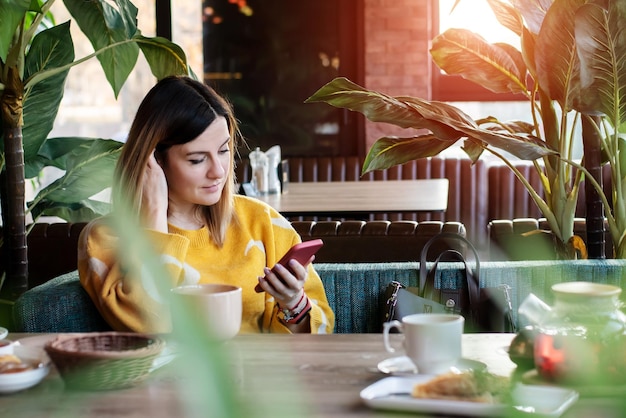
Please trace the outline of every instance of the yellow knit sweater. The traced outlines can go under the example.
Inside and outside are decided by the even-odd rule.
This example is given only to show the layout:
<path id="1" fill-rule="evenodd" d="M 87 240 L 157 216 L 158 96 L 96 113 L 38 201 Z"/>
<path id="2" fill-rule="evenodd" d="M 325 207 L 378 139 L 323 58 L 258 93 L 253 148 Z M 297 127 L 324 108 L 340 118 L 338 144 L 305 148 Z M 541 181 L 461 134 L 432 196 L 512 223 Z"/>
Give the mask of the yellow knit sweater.
<path id="1" fill-rule="evenodd" d="M 206 227 L 199 230 L 182 230 L 171 225 L 167 234 L 149 230 L 145 234 L 168 272 L 160 277 L 166 277 L 169 283 L 154 283 L 144 268 L 139 275 L 121 266 L 118 239 L 104 217 L 91 222 L 82 232 L 78 247 L 78 267 L 81 283 L 105 319 L 114 329 L 122 331 L 128 330 L 140 332 L 170 332 L 171 321 L 167 307 L 167 291 L 176 285 L 203 283 L 227 283 L 242 287 L 243 307 L 241 333 L 267 332 L 288 333 L 288 329 L 277 318 L 277 304 L 271 295 L 253 291 L 265 266 L 272 267 L 300 238 L 289 222 L 271 207 L 257 200 L 242 196 L 235 196 L 235 210 L 237 218 L 228 229 L 223 247 L 219 248 L 211 241 Z M 321 280 L 311 264 L 304 290 L 312 302 L 310 317 L 311 333 L 332 333 L 334 325 L 334 314 L 329 306 Z M 122 250 L 125 256 L 128 251 Z"/>

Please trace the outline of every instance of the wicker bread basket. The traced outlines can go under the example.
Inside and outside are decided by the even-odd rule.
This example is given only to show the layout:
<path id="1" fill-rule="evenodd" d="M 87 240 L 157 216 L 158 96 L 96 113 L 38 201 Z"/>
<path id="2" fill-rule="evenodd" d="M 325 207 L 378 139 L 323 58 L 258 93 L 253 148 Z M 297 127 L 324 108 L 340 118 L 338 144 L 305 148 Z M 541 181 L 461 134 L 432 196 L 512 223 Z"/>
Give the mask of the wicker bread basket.
<path id="1" fill-rule="evenodd" d="M 165 342 L 158 337 L 134 333 L 110 332 L 60 336 L 46 344 L 45 350 L 56 367 L 68 388 L 91 390 L 103 390 L 123 388 L 135 385 L 144 380 L 148 375 L 155 359 L 164 347 Z"/>

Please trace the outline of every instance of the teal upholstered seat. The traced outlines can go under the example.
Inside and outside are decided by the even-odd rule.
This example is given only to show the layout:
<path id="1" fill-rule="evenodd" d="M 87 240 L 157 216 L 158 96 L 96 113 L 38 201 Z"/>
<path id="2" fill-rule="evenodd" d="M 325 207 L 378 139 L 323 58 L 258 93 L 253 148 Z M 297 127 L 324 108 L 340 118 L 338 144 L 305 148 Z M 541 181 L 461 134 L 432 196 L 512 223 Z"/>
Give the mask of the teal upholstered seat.
<path id="1" fill-rule="evenodd" d="M 335 333 L 365 333 L 380 332 L 381 311 L 384 291 L 388 283 L 395 280 L 409 286 L 417 286 L 419 274 L 419 262 L 399 262 L 395 263 L 321 263 L 314 265 L 323 281 L 329 302 L 336 315 Z M 80 284 L 77 272 L 72 272 L 51 280 L 24 293 L 16 302 L 13 313 L 17 332 L 75 332 L 100 331 L 109 328 Z M 613 284 L 623 288 L 626 272 L 626 260 L 580 260 L 576 261 L 543 261 L 485 262 L 481 264 L 481 287 L 491 287 L 500 284 L 510 284 L 515 321 L 517 308 L 523 299 L 531 292 L 551 303 L 550 285 L 558 282 L 579 280 Z M 461 271 L 463 264 L 454 262 L 439 263 L 439 274 L 436 278 L 435 287 L 453 289 L 463 286 Z"/>
<path id="2" fill-rule="evenodd" d="M 86 292 L 80 284 L 77 270 L 69 273 L 59 276 L 29 290 L 20 296 L 13 307 L 13 319 L 17 332 L 80 332 L 103 331 L 111 329 L 101 316 Z"/>

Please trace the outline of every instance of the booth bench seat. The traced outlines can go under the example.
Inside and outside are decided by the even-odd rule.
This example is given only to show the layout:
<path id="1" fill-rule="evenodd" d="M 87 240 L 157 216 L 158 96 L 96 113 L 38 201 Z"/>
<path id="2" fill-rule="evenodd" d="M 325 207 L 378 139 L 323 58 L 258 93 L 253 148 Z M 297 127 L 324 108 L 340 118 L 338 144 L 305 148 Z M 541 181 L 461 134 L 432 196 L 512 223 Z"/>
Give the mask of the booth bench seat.
<path id="1" fill-rule="evenodd" d="M 502 261 L 509 260 L 513 261 L 530 260 L 553 260 L 558 258 L 549 225 L 545 218 L 517 218 L 515 219 L 502 219 L 490 221 L 488 225 L 489 236 L 488 259 L 492 261 Z M 588 245 L 588 241 L 585 218 L 574 218 L 573 234 L 578 236 Z M 604 238 L 605 258 L 614 258 L 613 240 L 608 230 L 608 224 L 605 220 L 605 231 Z"/>
<path id="2" fill-rule="evenodd" d="M 325 244 L 316 257 L 317 262 L 365 262 L 418 261 L 421 250 L 428 239 L 441 232 L 450 232 L 466 236 L 465 226 L 457 222 L 425 221 L 421 222 L 411 221 L 298 221 L 291 223 L 304 240 L 321 238 Z M 60 223 L 36 223 L 28 236 L 29 278 L 29 288 L 42 284 L 53 278 L 77 269 L 77 245 L 80 234 L 86 223 Z M 451 244 L 439 243 L 432 246 L 432 252 L 436 253 L 446 248 L 463 249 Z M 0 273 L 5 270 L 0 263 Z"/>
<path id="3" fill-rule="evenodd" d="M 419 262 L 400 262 L 396 263 L 317 263 L 315 267 L 323 281 L 329 302 L 336 315 L 335 333 L 371 333 L 380 332 L 385 287 L 392 281 L 396 280 L 408 286 L 416 286 L 419 278 Z M 490 287 L 505 283 L 511 287 L 511 299 L 515 322 L 520 326 L 525 325 L 517 315 L 517 308 L 527 295 L 532 292 L 547 302 L 552 303 L 550 287 L 555 283 L 569 281 L 588 281 L 611 284 L 623 288 L 626 274 L 626 260 L 581 260 L 577 261 L 525 261 L 481 262 L 481 287 Z M 110 329 L 102 319 L 91 300 L 79 283 L 78 274 L 74 271 L 51 280 L 24 293 L 16 302 L 13 309 L 13 317 L 17 332 L 78 332 L 99 331 Z M 454 289 L 464 286 L 463 263 L 443 262 L 439 266 L 435 281 L 436 287 Z"/>

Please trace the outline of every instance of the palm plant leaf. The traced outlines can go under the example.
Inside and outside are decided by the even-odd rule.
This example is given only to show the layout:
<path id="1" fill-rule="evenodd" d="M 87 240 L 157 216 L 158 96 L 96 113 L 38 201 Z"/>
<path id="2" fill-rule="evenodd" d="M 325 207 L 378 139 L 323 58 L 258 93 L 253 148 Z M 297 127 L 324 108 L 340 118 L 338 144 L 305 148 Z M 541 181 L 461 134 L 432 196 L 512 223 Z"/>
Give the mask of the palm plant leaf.
<path id="1" fill-rule="evenodd" d="M 112 87 L 116 98 L 136 63 L 139 53 L 139 49 L 136 43 L 127 41 L 137 33 L 136 21 L 137 11 L 136 7 L 126 0 L 116 0 L 119 9 L 117 10 L 104 0 L 85 1 L 81 0 L 64 0 L 65 5 L 82 31 L 88 38 L 96 51 L 103 51 L 97 55 L 107 79 Z M 106 49 L 110 45 L 116 45 L 116 48 Z"/>
<path id="2" fill-rule="evenodd" d="M 45 199 L 31 209 L 31 214 L 33 219 L 37 219 L 41 216 L 52 216 L 61 218 L 70 223 L 87 222 L 97 217 L 110 213 L 111 207 L 110 203 L 89 199 L 73 202 L 53 202 Z"/>
<path id="3" fill-rule="evenodd" d="M 521 159 L 532 160 L 548 155 L 554 154 L 555 150 L 549 149 L 544 142 L 537 138 L 524 132 L 520 133 L 508 128 L 500 130 L 483 128 L 463 112 L 454 106 L 441 102 L 431 101 L 410 97 L 398 97 L 398 99 L 413 106 L 425 120 L 437 122 L 453 128 L 463 136 L 471 139 L 478 145 L 482 144 L 483 149 L 487 144 L 493 147 L 507 151 Z M 420 128 L 428 128 L 428 126 L 418 126 Z"/>
<path id="4" fill-rule="evenodd" d="M 152 74 L 159 80 L 172 74 L 186 74 L 188 70 L 185 53 L 180 47 L 164 38 L 148 38 L 139 35 L 135 37 L 142 52 L 146 58 L 151 69 Z"/>
<path id="5" fill-rule="evenodd" d="M 3 0 L 0 4 L 0 59 L 3 63 L 7 61 L 7 57 L 11 43 L 17 28 L 22 20 L 24 15 L 29 8 L 30 0 Z"/>
<path id="6" fill-rule="evenodd" d="M 538 34 L 542 25 L 545 16 L 552 4 L 554 0 L 510 0 L 511 5 L 521 14 L 530 32 L 534 34 Z"/>
<path id="7" fill-rule="evenodd" d="M 372 121 L 388 123 L 404 128 L 427 128 L 443 140 L 458 140 L 462 134 L 446 125 L 434 120 L 429 120 L 421 116 L 419 112 L 412 106 L 396 98 L 380 93 L 368 90 L 342 77 L 338 77 L 325 85 L 305 101 L 306 103 L 317 102 L 325 102 L 333 106 L 359 112 Z M 457 112 L 458 117 L 467 119 L 468 123 L 473 123 L 469 117 Z"/>
<path id="8" fill-rule="evenodd" d="M 576 9 L 587 0 L 556 0 L 546 14 L 535 47 L 535 55 L 536 75 L 539 86 L 548 95 L 550 99 L 558 101 L 562 109 L 567 112 L 573 108 L 573 101 L 577 94 L 579 83 L 579 63 L 576 53 L 574 30 L 574 16 Z"/>
<path id="9" fill-rule="evenodd" d="M 23 130 L 24 142 L 25 178 L 31 178 L 37 175 L 42 167 L 34 162 L 40 148 L 52 129 L 63 96 L 65 81 L 69 70 L 58 73 L 35 84 L 25 92 L 24 105 L 24 125 Z M 25 80 L 38 72 L 56 68 L 69 64 L 74 60 L 74 49 L 70 33 L 70 26 L 67 22 L 41 32 L 34 37 L 30 48 L 25 58 Z"/>
<path id="10" fill-rule="evenodd" d="M 336 78 L 307 99 L 306 102 L 322 101 L 337 107 L 345 108 L 362 113 L 371 121 L 388 123 L 405 128 L 427 129 L 433 134 L 399 140 L 386 138 L 374 151 L 371 161 L 385 161 L 385 165 L 392 160 L 392 155 L 404 159 L 403 154 L 396 151 L 400 149 L 412 155 L 424 157 L 431 156 L 435 150 L 442 150 L 451 146 L 458 140 L 464 137 L 485 148 L 487 144 L 507 151 L 523 159 L 535 159 L 555 152 L 547 147 L 543 142 L 529 135 L 512 132 L 507 130 L 497 131 L 480 127 L 467 115 L 456 107 L 445 103 L 404 96 L 392 97 L 373 91 L 366 90 L 344 78 Z M 392 153 L 383 159 L 382 153 Z"/>
<path id="11" fill-rule="evenodd" d="M 451 142 L 440 139 L 431 134 L 425 134 L 408 138 L 386 137 L 381 138 L 376 141 L 369 150 L 363 165 L 362 174 L 377 170 L 382 170 L 417 159 L 435 156 L 452 145 L 455 141 Z"/>
<path id="12" fill-rule="evenodd" d="M 499 0 L 487 0 L 487 2 L 494 13 L 499 23 L 513 32 L 517 35 L 521 37 L 524 26 L 524 23 L 521 15 L 515 8 L 508 3 L 503 2 Z"/>
<path id="13" fill-rule="evenodd" d="M 101 191 L 111 185 L 114 167 L 123 143 L 111 140 L 71 138 L 55 138 L 48 141 L 47 149 L 43 151 L 51 157 L 61 154 L 54 159 L 58 160 L 55 165 L 66 170 L 66 174 L 39 192 L 35 200 L 42 197 L 55 202 L 71 203 L 86 199 Z M 63 153 L 62 150 L 68 150 L 68 144 L 79 144 L 73 147 L 70 152 Z M 62 147 L 57 149 L 56 145 Z"/>
<path id="14" fill-rule="evenodd" d="M 525 80 L 526 69 L 520 52 L 513 48 L 504 48 L 497 44 L 491 44 L 479 35 L 465 29 L 449 29 L 433 39 L 431 51 L 432 58 L 437 65 L 448 74 L 459 75 L 496 93 L 520 93 L 526 95 L 527 91 Z"/>
<path id="15" fill-rule="evenodd" d="M 529 31 L 528 28 L 524 27 L 522 33 L 520 41 L 521 41 L 521 49 L 523 58 L 526 65 L 529 73 L 532 78 L 536 79 L 535 51 L 537 36 Z"/>
<path id="16" fill-rule="evenodd" d="M 619 8 L 617 2 L 610 2 L 609 8 L 605 9 L 599 5 L 590 3 L 583 6 L 576 16 L 576 38 L 580 60 L 582 64 L 581 79 L 582 84 L 580 110 L 589 113 L 601 113 L 607 116 L 609 120 L 615 128 L 619 128 L 619 121 L 626 121 L 626 71 L 622 70 L 626 67 L 626 38 L 620 24 L 626 19 L 626 10 Z"/>

